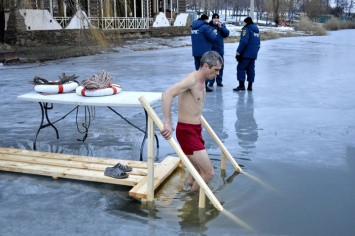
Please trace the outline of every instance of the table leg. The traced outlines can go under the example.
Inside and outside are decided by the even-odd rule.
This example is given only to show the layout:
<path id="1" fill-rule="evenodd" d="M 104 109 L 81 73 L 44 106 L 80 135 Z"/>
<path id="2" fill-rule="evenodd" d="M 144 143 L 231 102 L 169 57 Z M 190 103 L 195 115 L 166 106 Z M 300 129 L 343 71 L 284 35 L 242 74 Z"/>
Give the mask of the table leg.
<path id="1" fill-rule="evenodd" d="M 132 126 L 144 133 L 144 137 L 141 145 L 140 154 L 140 161 L 144 160 L 143 159 L 142 154 L 143 156 L 143 150 L 145 142 L 145 141 L 147 138 L 147 128 L 148 116 L 146 111 L 144 108 L 145 116 L 145 130 L 143 130 L 135 125 L 120 114 L 112 108 L 108 106 L 108 108 L 123 119 Z M 154 134 L 156 140 L 157 146 L 158 149 L 159 147 L 159 142 L 158 138 L 156 134 Z"/>
<path id="2" fill-rule="evenodd" d="M 39 133 L 41 129 L 45 128 L 49 126 L 53 127 L 56 133 L 57 139 L 59 139 L 59 134 L 57 129 L 50 121 L 48 115 L 48 109 L 53 109 L 53 103 L 49 108 L 48 103 L 43 103 L 39 102 L 41 109 L 41 122 L 39 127 L 36 133 L 34 140 L 33 146 L 33 150 L 36 150 L 36 141 Z M 43 125 L 44 121 L 44 117 L 46 117 L 47 123 L 46 125 Z"/>
<path id="3" fill-rule="evenodd" d="M 144 160 L 143 159 L 142 154 L 143 156 L 143 149 L 145 144 L 146 138 L 147 140 L 148 128 L 148 115 L 146 110 L 144 109 L 145 114 L 145 118 L 146 122 L 144 136 L 141 146 L 140 153 L 140 161 Z M 159 148 L 159 142 L 158 138 L 156 134 L 154 134 L 157 144 L 157 148 Z"/>
<path id="4" fill-rule="evenodd" d="M 64 118 L 80 106 L 77 106 L 72 110 L 68 113 L 59 119 L 53 122 L 50 121 L 48 114 L 48 110 L 53 109 L 53 102 L 49 107 L 48 103 L 40 102 L 39 103 L 41 110 L 41 122 L 39 127 L 36 133 L 33 144 L 33 150 L 36 150 L 36 141 L 39 134 L 40 130 L 50 126 L 54 129 L 56 133 L 57 139 L 59 139 L 59 133 L 57 129 L 54 125 L 54 124 L 60 120 L 64 119 Z M 44 117 L 46 118 L 47 124 L 44 124 Z"/>

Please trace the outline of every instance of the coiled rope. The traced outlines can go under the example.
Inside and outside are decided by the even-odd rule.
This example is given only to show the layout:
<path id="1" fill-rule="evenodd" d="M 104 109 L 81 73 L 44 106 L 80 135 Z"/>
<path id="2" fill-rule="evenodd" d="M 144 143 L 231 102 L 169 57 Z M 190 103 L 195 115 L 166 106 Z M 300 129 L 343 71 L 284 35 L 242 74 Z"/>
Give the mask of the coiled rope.
<path id="1" fill-rule="evenodd" d="M 65 73 L 62 73 L 60 77 L 59 75 L 59 80 L 57 81 L 49 81 L 43 78 L 37 76 L 36 75 L 32 81 L 29 81 L 30 84 L 37 85 L 45 85 L 43 84 L 50 85 L 60 85 L 65 84 L 71 81 L 75 82 L 79 84 L 79 82 L 75 80 L 80 76 L 75 76 L 75 74 L 70 76 L 66 76 Z"/>
<path id="2" fill-rule="evenodd" d="M 85 79 L 81 82 L 82 86 L 87 90 L 92 90 L 103 89 L 108 88 L 113 82 L 113 78 L 107 73 L 108 72 L 104 70 L 99 73 L 100 74 L 95 74 Z M 84 142 L 86 139 L 88 135 L 88 131 L 90 126 L 91 120 L 91 119 L 95 119 L 95 107 L 91 107 L 87 106 L 85 108 L 85 113 L 84 122 L 82 122 L 82 126 L 84 129 L 84 131 L 80 131 L 78 124 L 78 120 L 76 123 L 77 123 L 77 128 L 79 132 L 84 134 L 84 135 L 83 139 L 79 140 Z"/>
<path id="3" fill-rule="evenodd" d="M 113 78 L 107 73 L 108 72 L 104 70 L 99 73 L 100 74 L 95 74 L 87 78 L 82 81 L 82 86 L 87 90 L 92 90 L 108 88 L 113 82 Z"/>

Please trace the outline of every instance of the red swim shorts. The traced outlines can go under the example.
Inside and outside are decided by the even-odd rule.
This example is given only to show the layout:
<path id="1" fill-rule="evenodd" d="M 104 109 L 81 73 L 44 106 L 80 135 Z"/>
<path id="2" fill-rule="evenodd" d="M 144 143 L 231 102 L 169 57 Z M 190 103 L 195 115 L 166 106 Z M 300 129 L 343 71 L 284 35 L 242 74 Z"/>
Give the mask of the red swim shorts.
<path id="1" fill-rule="evenodd" d="M 202 137 L 202 128 L 201 124 L 189 124 L 178 122 L 176 129 L 176 137 L 185 155 L 193 155 L 194 150 L 195 151 L 203 150 L 205 149 L 204 145 L 204 141 Z"/>

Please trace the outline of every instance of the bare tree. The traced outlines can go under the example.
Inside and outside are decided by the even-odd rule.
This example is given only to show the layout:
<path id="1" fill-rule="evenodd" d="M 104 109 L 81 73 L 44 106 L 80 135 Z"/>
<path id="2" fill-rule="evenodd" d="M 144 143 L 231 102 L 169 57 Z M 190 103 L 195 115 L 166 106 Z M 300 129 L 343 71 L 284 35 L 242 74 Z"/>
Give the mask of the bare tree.
<path id="1" fill-rule="evenodd" d="M 264 0 L 255 0 L 255 3 L 257 15 L 256 19 L 257 17 L 257 23 L 259 19 L 261 19 L 262 14 L 264 11 Z"/>
<path id="2" fill-rule="evenodd" d="M 289 22 L 287 22 L 291 25 L 292 24 L 294 19 L 295 19 L 296 12 L 301 8 L 301 0 L 291 0 L 288 2 L 287 9 L 288 13 L 287 16 L 289 20 Z"/>
<path id="3" fill-rule="evenodd" d="M 5 11 L 4 13 L 5 8 L 5 4 L 3 0 L 0 0 L 0 43 L 4 43 L 5 31 Z"/>
<path id="4" fill-rule="evenodd" d="M 280 0 L 272 0 L 273 6 L 273 11 L 274 23 L 277 25 L 279 22 L 279 14 Z"/>
<path id="5" fill-rule="evenodd" d="M 306 2 L 305 7 L 307 16 L 311 19 L 314 20 L 318 17 L 324 14 L 326 8 L 325 7 L 322 0 L 310 0 Z"/>
<path id="6" fill-rule="evenodd" d="M 351 17 L 351 13 L 354 8 L 354 3 L 355 1 L 353 0 L 348 0 L 347 4 L 344 10 L 347 12 L 348 17 Z"/>

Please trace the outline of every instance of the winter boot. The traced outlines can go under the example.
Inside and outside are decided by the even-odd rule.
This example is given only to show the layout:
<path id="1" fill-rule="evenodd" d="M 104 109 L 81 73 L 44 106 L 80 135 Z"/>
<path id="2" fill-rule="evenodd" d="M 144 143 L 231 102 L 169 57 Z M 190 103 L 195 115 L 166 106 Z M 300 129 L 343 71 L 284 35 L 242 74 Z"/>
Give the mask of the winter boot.
<path id="1" fill-rule="evenodd" d="M 239 81 L 239 86 L 233 89 L 233 91 L 244 91 L 245 89 L 244 81 Z"/>
<path id="2" fill-rule="evenodd" d="M 252 86 L 253 82 L 248 82 L 248 86 L 247 89 L 248 91 L 252 91 Z"/>

